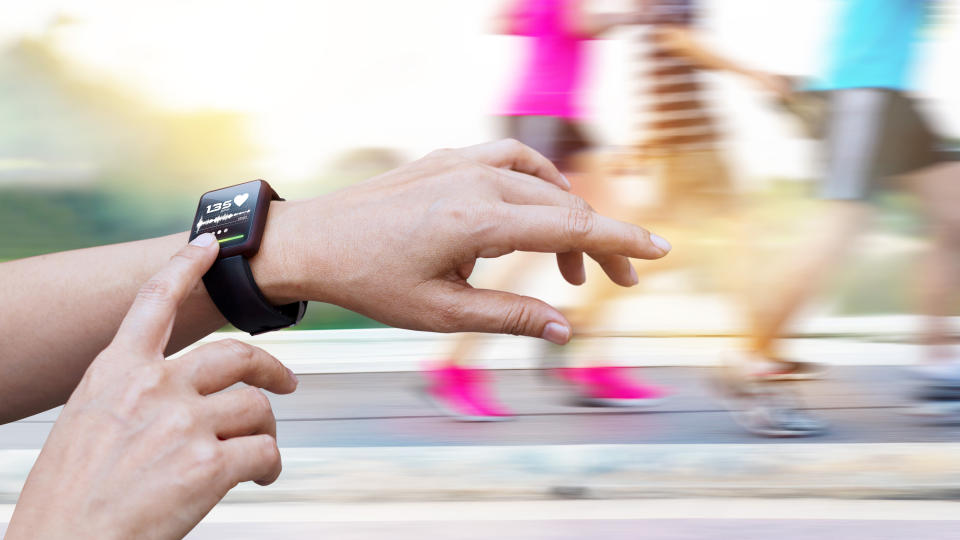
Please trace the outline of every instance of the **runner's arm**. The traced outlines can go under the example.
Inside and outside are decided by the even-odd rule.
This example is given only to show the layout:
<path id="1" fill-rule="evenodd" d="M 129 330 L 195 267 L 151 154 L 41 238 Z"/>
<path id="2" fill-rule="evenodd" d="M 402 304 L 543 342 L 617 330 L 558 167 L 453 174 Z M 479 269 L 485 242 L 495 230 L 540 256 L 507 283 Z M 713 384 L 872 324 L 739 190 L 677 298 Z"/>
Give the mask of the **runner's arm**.
<path id="1" fill-rule="evenodd" d="M 694 30 L 688 26 L 678 25 L 664 25 L 657 28 L 659 45 L 675 54 L 682 56 L 701 69 L 731 72 L 745 77 L 754 81 L 763 88 L 774 93 L 785 97 L 789 95 L 791 90 L 788 82 L 785 78 L 749 68 L 727 57 L 715 52 L 701 41 Z"/>

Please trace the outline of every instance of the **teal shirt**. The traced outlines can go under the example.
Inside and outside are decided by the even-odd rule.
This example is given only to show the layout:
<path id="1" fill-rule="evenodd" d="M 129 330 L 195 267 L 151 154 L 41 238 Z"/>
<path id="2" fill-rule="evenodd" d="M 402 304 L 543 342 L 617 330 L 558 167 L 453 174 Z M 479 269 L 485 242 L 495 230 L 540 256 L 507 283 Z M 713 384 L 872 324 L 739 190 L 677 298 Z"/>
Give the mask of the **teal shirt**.
<path id="1" fill-rule="evenodd" d="M 921 30 L 930 0 L 843 0 L 830 48 L 826 72 L 815 88 L 823 90 L 854 88 L 882 88 L 905 90 L 910 87 L 913 66 Z"/>

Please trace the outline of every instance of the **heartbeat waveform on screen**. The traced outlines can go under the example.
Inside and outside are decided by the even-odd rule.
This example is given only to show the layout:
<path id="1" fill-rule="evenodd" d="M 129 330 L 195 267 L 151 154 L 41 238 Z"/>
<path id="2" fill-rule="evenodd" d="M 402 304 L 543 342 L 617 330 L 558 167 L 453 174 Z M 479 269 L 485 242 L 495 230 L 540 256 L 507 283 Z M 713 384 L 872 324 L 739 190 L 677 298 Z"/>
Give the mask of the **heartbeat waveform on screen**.
<path id="1" fill-rule="evenodd" d="M 203 226 L 213 224 L 217 224 L 231 219 L 237 217 L 243 216 L 249 214 L 250 210 L 249 209 L 244 211 L 236 213 L 231 213 L 223 214 L 209 220 L 203 220 L 202 218 L 197 222 L 196 227 L 198 232 Z"/>

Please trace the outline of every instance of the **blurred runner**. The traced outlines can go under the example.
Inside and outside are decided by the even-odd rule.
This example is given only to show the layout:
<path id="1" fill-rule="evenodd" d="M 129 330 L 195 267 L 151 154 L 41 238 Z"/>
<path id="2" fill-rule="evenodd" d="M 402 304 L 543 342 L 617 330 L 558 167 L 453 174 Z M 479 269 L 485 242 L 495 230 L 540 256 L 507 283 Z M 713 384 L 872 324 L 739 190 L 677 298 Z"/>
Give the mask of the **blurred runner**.
<path id="1" fill-rule="evenodd" d="M 499 33 L 524 36 L 526 59 L 504 109 L 500 113 L 507 136 L 518 139 L 550 158 L 571 181 L 572 191 L 597 206 L 602 196 L 595 157 L 591 153 L 592 145 L 585 131 L 583 106 L 589 58 L 586 42 L 617 26 L 639 22 L 639 14 L 587 14 L 580 0 L 516 0 L 508 3 L 497 21 Z M 513 414 L 492 396 L 485 372 L 470 366 L 481 336 L 465 334 L 458 337 L 448 358 L 433 365 L 424 373 L 429 382 L 424 394 L 442 411 L 461 420 L 484 421 L 510 418 Z M 558 371 L 580 399 L 594 405 L 633 406 L 657 403 L 663 396 L 661 389 L 638 382 L 621 367 L 593 364 Z M 530 271 L 531 259 L 514 254 L 511 264 L 504 264 L 494 280 L 498 287 L 516 285 Z"/>
<path id="2" fill-rule="evenodd" d="M 767 93 L 783 99 L 791 90 L 786 79 L 744 66 L 707 46 L 698 29 L 699 3 L 691 0 L 639 0 L 636 5 L 646 25 L 637 41 L 640 63 L 637 72 L 644 104 L 634 138 L 638 143 L 628 167 L 639 166 L 655 180 L 659 197 L 658 208 L 640 210 L 644 219 L 672 232 L 679 248 L 674 250 L 670 260 L 654 266 L 643 266 L 642 271 L 648 273 L 695 268 L 705 272 L 711 290 L 737 291 L 744 286 L 738 277 L 746 274 L 735 267 L 738 260 L 729 256 L 731 243 L 742 236 L 741 203 L 721 145 L 722 137 L 712 110 L 712 97 L 704 77 L 704 71 L 725 72 L 740 75 Z M 589 330 L 597 328 L 612 299 L 622 294 L 615 288 L 591 284 L 589 298 L 570 316 L 575 325 Z M 603 356 L 601 340 L 593 347 L 575 342 L 564 348 L 579 358 Z M 627 221 L 639 220 L 638 209 L 622 206 L 605 210 Z"/>
<path id="3" fill-rule="evenodd" d="M 927 365 L 917 370 L 931 388 L 960 388 L 960 363 L 948 344 L 949 336 L 943 320 L 957 291 L 957 267 L 960 243 L 960 170 L 954 162 L 958 155 L 946 151 L 919 111 L 917 102 L 907 94 L 911 87 L 911 69 L 916 63 L 919 36 L 935 2 L 922 0 L 843 0 L 825 77 L 814 89 L 826 93 L 827 107 L 824 144 L 828 161 L 820 190 L 821 205 L 816 216 L 805 222 L 811 231 L 803 246 L 791 246 L 792 256 L 787 257 L 768 282 L 758 282 L 751 317 L 751 337 L 744 350 L 737 354 L 725 379 L 729 395 L 746 400 L 738 417 L 748 430 L 762 435 L 799 436 L 819 433 L 823 426 L 791 405 L 785 394 L 757 381 L 764 379 L 801 378 L 810 373 L 811 365 L 782 358 L 777 341 L 787 323 L 849 251 L 855 238 L 868 226 L 873 213 L 872 196 L 892 185 L 888 180 L 898 177 L 920 196 L 934 242 L 919 278 L 921 311 L 927 316 L 923 335 L 927 348 Z"/>

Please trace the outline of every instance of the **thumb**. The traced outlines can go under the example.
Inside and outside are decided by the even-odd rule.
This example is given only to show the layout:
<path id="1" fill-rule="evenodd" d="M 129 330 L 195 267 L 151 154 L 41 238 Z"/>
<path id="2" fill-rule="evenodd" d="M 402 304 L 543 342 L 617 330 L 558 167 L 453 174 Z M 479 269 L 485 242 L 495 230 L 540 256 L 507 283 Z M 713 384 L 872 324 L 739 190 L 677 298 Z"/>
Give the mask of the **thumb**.
<path id="1" fill-rule="evenodd" d="M 451 329 L 449 331 L 481 332 L 520 335 L 541 338 L 559 345 L 567 343 L 571 336 L 571 325 L 559 311 L 543 301 L 534 298 L 501 291 L 467 287 L 446 289 L 442 304 L 456 307 L 439 310 L 448 319 L 442 322 L 442 327 Z"/>

